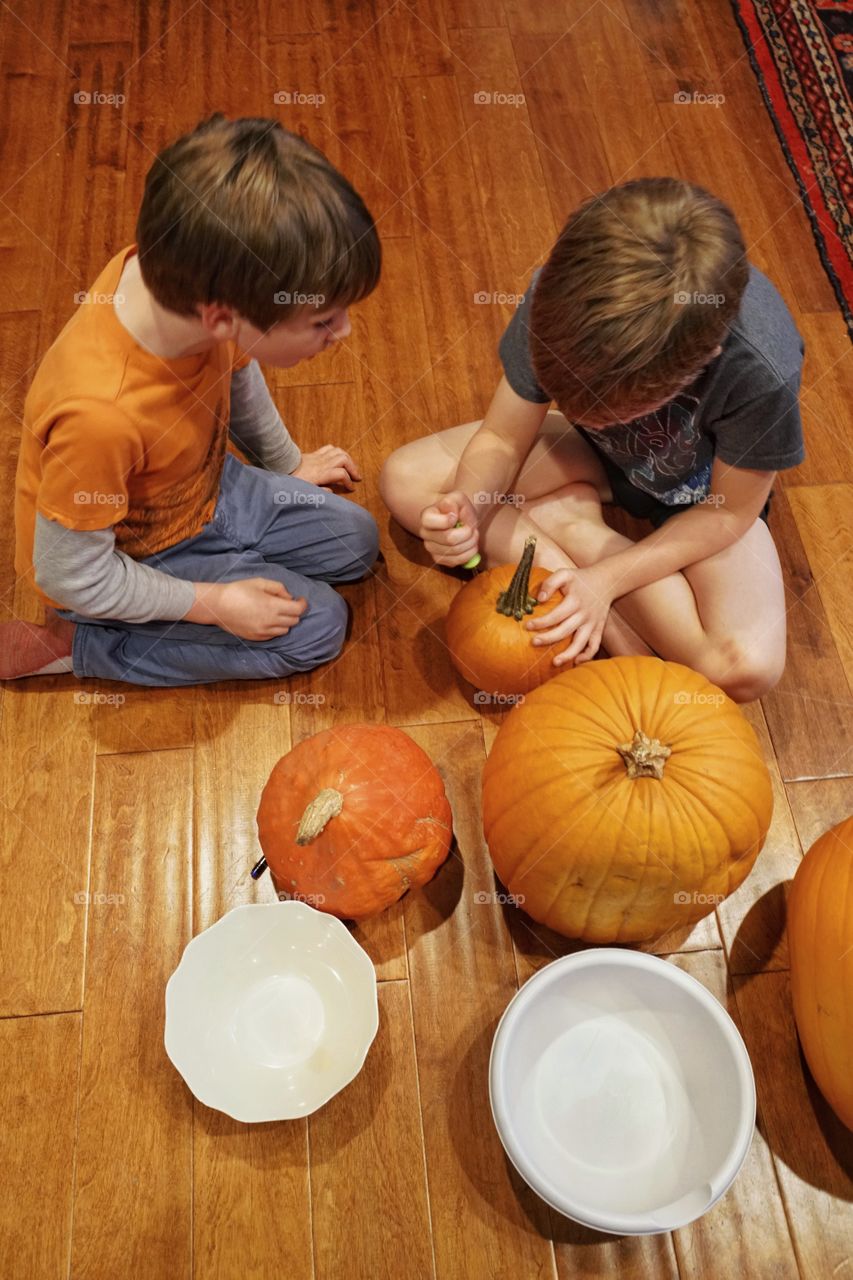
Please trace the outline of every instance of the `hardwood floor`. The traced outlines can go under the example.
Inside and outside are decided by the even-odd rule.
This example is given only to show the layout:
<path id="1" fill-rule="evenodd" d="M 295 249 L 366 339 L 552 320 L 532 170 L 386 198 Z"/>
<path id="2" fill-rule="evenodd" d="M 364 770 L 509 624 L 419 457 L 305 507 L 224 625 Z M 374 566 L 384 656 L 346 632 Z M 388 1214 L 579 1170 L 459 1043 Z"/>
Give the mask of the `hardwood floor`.
<path id="1" fill-rule="evenodd" d="M 384 561 L 374 579 L 344 590 L 354 610 L 352 637 L 339 660 L 289 686 L 314 698 L 277 705 L 270 681 L 162 691 L 58 676 L 0 686 L 0 1165 L 0 1274 L 6 1280 L 204 1280 L 270 1276 L 401 1280 L 559 1277 L 842 1277 L 853 1274 L 853 1141 L 816 1092 L 803 1064 L 792 1021 L 784 930 L 784 893 L 805 848 L 853 808 L 852 348 L 726 0 L 127 0 L 25 0 L 0 12 L 2 91 L 0 491 L 8 496 L 0 531 L 0 616 L 39 619 L 39 607 L 13 573 L 12 496 L 23 399 L 36 364 L 107 259 L 132 239 L 144 175 L 158 149 L 216 108 L 233 115 L 275 115 L 322 147 L 364 193 L 385 242 L 382 286 L 353 312 L 352 338 L 320 362 L 267 374 L 285 419 L 303 448 L 338 442 L 356 455 L 367 477 L 358 494 L 380 520 Z M 809 458 L 783 481 L 771 518 L 789 590 L 789 658 L 782 684 L 746 711 L 765 749 L 777 796 L 773 827 L 756 868 L 739 891 L 686 937 L 668 937 L 652 948 L 706 983 L 740 1024 L 755 1067 L 760 1117 L 748 1161 L 729 1194 L 691 1228 L 654 1238 L 607 1238 L 560 1218 L 525 1186 L 505 1158 L 489 1114 L 486 1067 L 496 1022 L 521 981 L 572 946 L 512 907 L 476 901 L 494 882 L 478 814 L 479 774 L 500 717 L 473 707 L 447 661 L 441 621 L 458 583 L 431 569 L 420 545 L 390 525 L 375 484 L 382 458 L 401 441 L 481 415 L 500 374 L 495 347 L 512 307 L 474 304 L 475 293 L 520 293 L 574 205 L 613 182 L 665 172 L 696 180 L 733 204 L 753 259 L 779 286 L 808 344 L 802 398 Z M 258 852 L 253 816 L 272 764 L 297 741 L 333 723 L 365 720 L 403 726 L 431 755 L 445 779 L 455 816 L 455 852 L 433 884 L 354 932 L 378 969 L 381 1029 L 358 1078 L 308 1121 L 243 1126 L 195 1101 L 163 1051 L 164 986 L 189 939 L 237 904 L 271 899 L 272 883 L 248 877 Z M 725 95 L 721 108 L 672 101 L 680 89 Z M 324 95 L 321 105 L 275 105 L 279 91 Z M 121 94 L 119 106 L 77 105 L 74 93 Z"/>

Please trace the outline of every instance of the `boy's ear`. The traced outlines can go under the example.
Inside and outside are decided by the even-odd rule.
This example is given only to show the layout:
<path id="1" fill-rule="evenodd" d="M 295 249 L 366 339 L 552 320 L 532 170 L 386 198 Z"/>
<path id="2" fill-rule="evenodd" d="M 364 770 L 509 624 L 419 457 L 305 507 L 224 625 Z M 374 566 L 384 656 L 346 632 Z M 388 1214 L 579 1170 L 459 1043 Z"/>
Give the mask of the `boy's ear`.
<path id="1" fill-rule="evenodd" d="M 196 310 L 202 324 L 209 333 L 218 340 L 229 340 L 233 337 L 239 322 L 239 318 L 233 308 L 217 302 L 197 304 Z"/>

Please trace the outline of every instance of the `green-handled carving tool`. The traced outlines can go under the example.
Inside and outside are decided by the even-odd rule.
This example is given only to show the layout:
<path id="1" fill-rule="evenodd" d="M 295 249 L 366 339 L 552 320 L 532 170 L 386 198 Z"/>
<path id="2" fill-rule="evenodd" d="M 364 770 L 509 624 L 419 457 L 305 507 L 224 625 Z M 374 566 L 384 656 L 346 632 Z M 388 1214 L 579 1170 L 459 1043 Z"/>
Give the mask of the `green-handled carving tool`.
<path id="1" fill-rule="evenodd" d="M 464 568 L 473 572 L 481 572 L 481 554 L 477 552 L 464 564 Z M 463 522 L 461 520 L 457 520 L 455 527 L 462 527 Z"/>

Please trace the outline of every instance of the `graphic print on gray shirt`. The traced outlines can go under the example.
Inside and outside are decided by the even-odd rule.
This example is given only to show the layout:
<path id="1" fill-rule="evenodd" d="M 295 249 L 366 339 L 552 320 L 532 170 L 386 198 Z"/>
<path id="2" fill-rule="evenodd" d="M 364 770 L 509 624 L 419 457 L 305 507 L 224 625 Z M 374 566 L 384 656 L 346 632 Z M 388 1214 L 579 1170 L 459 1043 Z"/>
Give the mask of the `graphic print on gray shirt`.
<path id="1" fill-rule="evenodd" d="M 805 344 L 783 299 L 768 278 L 751 264 L 749 280 L 738 313 L 724 341 L 722 353 L 707 365 L 694 383 L 656 411 L 628 422 L 595 429 L 576 426 L 585 439 L 624 473 L 630 483 L 668 506 L 691 504 L 709 492 L 713 459 L 717 456 L 730 465 L 753 470 L 778 471 L 800 464 L 805 456 L 798 398 Z M 549 403 L 552 398 L 537 382 L 529 351 L 529 317 L 531 301 L 540 272 L 536 272 L 500 341 L 499 352 L 507 382 L 520 397 L 536 403 Z"/>

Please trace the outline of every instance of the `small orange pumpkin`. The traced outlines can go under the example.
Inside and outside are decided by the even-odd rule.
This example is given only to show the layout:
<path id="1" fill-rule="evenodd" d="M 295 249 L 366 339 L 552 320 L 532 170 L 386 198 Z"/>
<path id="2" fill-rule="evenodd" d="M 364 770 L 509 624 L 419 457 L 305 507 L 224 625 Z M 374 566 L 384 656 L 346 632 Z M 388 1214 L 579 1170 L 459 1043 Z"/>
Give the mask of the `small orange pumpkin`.
<path id="1" fill-rule="evenodd" d="M 571 645 L 572 637 L 554 645 L 533 646 L 532 641 L 536 633 L 526 629 L 522 623 L 536 610 L 544 617 L 563 599 L 560 593 L 544 604 L 536 599 L 537 592 L 550 571 L 533 565 L 536 537 L 528 537 L 519 565 L 500 566 L 479 574 L 463 587 L 453 600 L 446 621 L 446 634 L 451 660 L 461 676 L 484 693 L 504 695 L 525 694 L 573 664 L 555 667 L 552 659 Z"/>
<path id="2" fill-rule="evenodd" d="M 756 735 L 738 706 L 704 677 L 685 666 L 647 655 L 590 661 L 549 680 L 510 712 L 498 733 L 483 771 L 483 817 L 486 839 L 498 877 L 529 916 L 565 935 L 599 944 L 648 941 L 703 917 L 743 882 L 764 843 L 772 814 L 772 785 Z"/>
<path id="3" fill-rule="evenodd" d="M 795 1019 L 803 1051 L 814 1080 L 832 1108 L 847 1127 L 853 1130 L 853 815 L 825 833 L 812 845 L 795 873 L 787 904 L 791 989 Z"/>
<path id="4" fill-rule="evenodd" d="M 397 901 L 407 890 L 428 882 L 448 855 L 452 832 L 452 815 L 441 778 L 427 754 L 402 730 L 388 726 L 358 724 L 333 727 L 304 740 L 276 763 L 263 790 L 257 816 L 259 839 L 277 891 L 341 918 L 356 920 L 376 915 Z"/>

